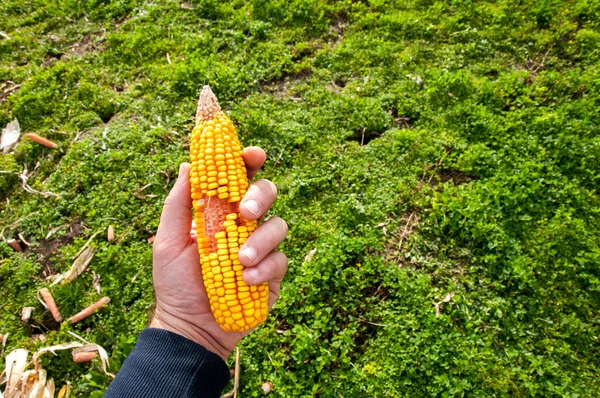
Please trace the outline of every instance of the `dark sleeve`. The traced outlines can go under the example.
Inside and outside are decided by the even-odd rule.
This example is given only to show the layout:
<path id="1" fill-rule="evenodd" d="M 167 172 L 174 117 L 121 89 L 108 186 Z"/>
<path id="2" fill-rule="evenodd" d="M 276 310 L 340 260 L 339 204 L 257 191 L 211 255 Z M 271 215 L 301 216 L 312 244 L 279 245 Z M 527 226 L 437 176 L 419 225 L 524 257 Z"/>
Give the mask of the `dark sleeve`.
<path id="1" fill-rule="evenodd" d="M 228 383 L 230 375 L 229 370 L 222 358 L 194 342 L 174 333 L 161 329 L 150 328 L 143 330 L 134 349 L 128 357 L 105 393 L 104 398 L 144 398 L 159 397 L 163 398 L 210 397 L 219 397 L 222 390 Z"/>

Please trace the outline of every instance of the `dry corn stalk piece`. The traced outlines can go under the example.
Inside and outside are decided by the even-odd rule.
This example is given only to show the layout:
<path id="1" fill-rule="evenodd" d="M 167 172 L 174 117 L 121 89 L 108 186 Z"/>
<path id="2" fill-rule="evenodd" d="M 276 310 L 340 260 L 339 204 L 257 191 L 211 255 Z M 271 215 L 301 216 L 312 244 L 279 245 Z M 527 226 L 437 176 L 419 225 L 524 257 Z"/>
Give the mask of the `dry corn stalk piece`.
<path id="1" fill-rule="evenodd" d="M 73 324 L 82 320 L 88 317 L 94 313 L 110 303 L 110 297 L 104 297 L 99 300 L 68 319 L 67 321 Z"/>
<path id="2" fill-rule="evenodd" d="M 5 359 L 5 365 L 4 370 L 0 376 L 0 384 L 6 383 L 4 393 L 7 397 L 14 396 L 13 393 L 18 392 L 19 382 L 24 374 L 26 368 L 28 364 L 28 351 L 23 349 L 16 349 L 8 354 Z"/>
<path id="3" fill-rule="evenodd" d="M 51 313 L 56 322 L 62 323 L 63 319 L 52 295 L 47 288 L 44 288 L 39 291 L 40 296 L 41 296 L 46 307 Z"/>
<path id="4" fill-rule="evenodd" d="M 89 362 L 93 360 L 98 355 L 98 351 L 97 346 L 93 345 L 89 345 L 74 349 L 72 352 L 72 358 L 75 363 L 80 363 Z"/>
<path id="5" fill-rule="evenodd" d="M 273 385 L 271 382 L 267 381 L 261 387 L 262 390 L 265 395 L 269 393 L 273 390 Z"/>
<path id="6" fill-rule="evenodd" d="M 18 241 L 14 239 L 11 239 L 6 241 L 8 245 L 16 251 L 18 252 L 22 252 L 22 249 Z"/>
<path id="7" fill-rule="evenodd" d="M 107 240 L 108 242 L 112 242 L 115 238 L 115 231 L 113 225 L 109 225 L 107 231 Z"/>
<path id="8" fill-rule="evenodd" d="M 267 283 L 257 286 L 249 286 L 243 281 L 242 274 L 244 267 L 238 259 L 238 250 L 257 227 L 257 221 L 244 219 L 239 212 L 239 203 L 245 194 L 249 186 L 245 164 L 242 155 L 242 148 L 233 123 L 222 111 L 210 87 L 204 86 L 199 99 L 196 118 L 196 125 L 192 132 L 190 145 L 191 163 L 190 181 L 195 217 L 198 246 L 203 277 L 211 308 L 217 322 L 225 331 L 243 331 L 251 328 L 264 321 L 268 310 L 267 305 L 269 292 Z"/>
<path id="9" fill-rule="evenodd" d="M 32 312 L 34 308 L 35 307 L 23 307 L 22 312 L 21 320 L 24 324 L 28 323 L 31 317 Z"/>
<path id="10" fill-rule="evenodd" d="M 57 144 L 49 140 L 34 133 L 29 133 L 24 136 L 35 142 L 41 145 L 45 146 L 49 148 L 54 148 L 58 145 Z"/>

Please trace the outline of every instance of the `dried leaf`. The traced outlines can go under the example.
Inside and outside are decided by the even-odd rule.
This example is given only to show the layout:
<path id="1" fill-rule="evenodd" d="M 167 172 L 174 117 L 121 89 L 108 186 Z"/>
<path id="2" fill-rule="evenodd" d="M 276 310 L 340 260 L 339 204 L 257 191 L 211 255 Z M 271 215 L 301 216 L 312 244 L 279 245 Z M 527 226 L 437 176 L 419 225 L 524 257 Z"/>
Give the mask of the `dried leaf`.
<path id="1" fill-rule="evenodd" d="M 3 153 L 7 153 L 11 151 L 16 145 L 19 139 L 20 135 L 20 126 L 17 118 L 11 122 L 2 130 L 2 134 L 0 138 L 0 149 Z"/>
<path id="2" fill-rule="evenodd" d="M 74 280 L 82 273 L 86 270 L 93 257 L 95 252 L 95 248 L 86 248 L 77 258 L 72 265 L 70 269 L 66 272 L 60 275 L 50 286 L 53 286 L 59 283 L 64 284 L 68 283 Z"/>
<path id="3" fill-rule="evenodd" d="M 70 383 L 67 381 L 66 383 L 61 389 L 58 394 L 57 398 L 69 398 L 70 393 L 71 389 Z"/>
<path id="4" fill-rule="evenodd" d="M 442 302 L 446 303 L 450 301 L 455 296 L 455 292 L 453 291 L 452 291 L 446 295 L 442 301 Z"/>
<path id="5" fill-rule="evenodd" d="M 45 238 L 47 240 L 55 233 L 59 230 L 69 226 L 69 224 L 63 224 L 65 225 L 61 225 L 54 228 L 49 231 Z"/>
<path id="6" fill-rule="evenodd" d="M 43 398 L 54 398 L 55 386 L 54 380 L 52 378 L 48 380 L 46 384 L 43 396 Z"/>
<path id="7" fill-rule="evenodd" d="M 30 338 L 30 339 L 32 342 L 36 342 L 38 341 L 43 343 L 46 342 L 46 338 L 45 334 L 32 334 L 32 335 Z"/>
<path id="8" fill-rule="evenodd" d="M 27 358 L 28 356 L 28 351 L 23 349 L 16 349 L 8 354 L 5 359 L 5 368 L 0 377 L 0 384 L 6 383 L 6 387 L 4 392 L 9 398 L 13 393 L 18 391 L 18 385 L 28 364 Z"/>
<path id="9" fill-rule="evenodd" d="M 22 183 L 22 187 L 26 192 L 34 194 L 39 194 L 45 197 L 46 198 L 52 196 L 60 199 L 60 196 L 54 193 L 50 192 L 45 192 L 39 191 L 34 189 L 27 183 L 30 176 L 28 172 L 26 164 L 25 163 L 23 170 L 20 174 L 16 175 L 21 179 Z"/>
<path id="10" fill-rule="evenodd" d="M 113 378 L 116 376 L 113 374 L 108 372 L 109 368 L 108 355 L 105 349 L 99 345 L 95 344 L 91 344 L 90 346 L 94 346 L 95 348 L 98 352 L 100 356 L 101 360 L 102 368 L 105 374 L 110 377 Z"/>
<path id="11" fill-rule="evenodd" d="M 141 192 L 152 185 L 154 184 L 152 183 L 150 183 L 136 190 L 132 195 L 139 199 L 152 198 L 156 197 L 158 195 L 150 194 L 142 194 Z"/>
<path id="12" fill-rule="evenodd" d="M 317 251 L 317 250 L 318 249 L 314 248 L 306 255 L 304 261 L 306 262 L 310 262 L 313 257 Z"/>
<path id="13" fill-rule="evenodd" d="M 21 381 L 21 389 L 20 396 L 23 397 L 28 395 L 33 388 L 33 386 L 37 383 L 39 379 L 39 373 L 35 370 L 29 370 L 24 372 Z"/>
<path id="14" fill-rule="evenodd" d="M 65 343 L 48 347 L 42 348 L 34 353 L 32 358 L 32 362 L 37 370 L 43 370 L 40 365 L 39 360 L 40 356 L 48 352 L 55 353 L 55 351 L 65 350 L 69 349 L 76 348 L 83 346 L 83 344 L 78 342 L 68 342 L 70 343 Z"/>
<path id="15" fill-rule="evenodd" d="M 442 303 L 445 303 L 450 302 L 455 295 L 455 291 L 450 291 L 441 301 L 431 303 L 434 305 L 435 309 L 436 318 L 439 318 L 440 314 L 440 310 Z"/>
<path id="16" fill-rule="evenodd" d="M 31 391 L 28 396 L 28 398 L 43 398 L 44 396 L 45 385 L 38 381 L 34 385 Z"/>

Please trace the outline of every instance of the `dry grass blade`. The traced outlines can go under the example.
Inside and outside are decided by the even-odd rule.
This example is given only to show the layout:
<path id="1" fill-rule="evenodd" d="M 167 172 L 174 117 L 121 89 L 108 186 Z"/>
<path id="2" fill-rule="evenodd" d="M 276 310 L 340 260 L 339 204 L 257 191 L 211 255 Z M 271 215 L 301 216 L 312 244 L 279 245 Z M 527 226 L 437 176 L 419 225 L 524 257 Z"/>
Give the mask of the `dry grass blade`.
<path id="1" fill-rule="evenodd" d="M 3 335 L 0 335 L 0 340 L 2 343 L 2 349 L 0 355 L 0 356 L 4 356 L 4 351 L 6 344 L 6 343 L 8 339 L 9 333 L 7 333 Z"/>
<path id="2" fill-rule="evenodd" d="M 93 270 L 92 272 L 93 277 L 92 284 L 92 288 L 99 294 L 101 294 L 100 278 L 100 274 L 96 274 Z"/>
<path id="3" fill-rule="evenodd" d="M 31 244 L 26 240 L 25 239 L 21 233 L 18 233 L 18 236 L 21 242 L 22 242 L 27 246 L 31 246 Z"/>
<path id="4" fill-rule="evenodd" d="M 61 225 L 54 228 L 49 231 L 45 238 L 47 240 L 59 230 L 65 228 L 69 226 L 69 224 L 63 224 L 65 225 Z"/>
<path id="5" fill-rule="evenodd" d="M 74 258 L 76 258 L 80 256 L 83 252 L 89 245 L 91 242 L 101 231 L 98 231 L 93 234 L 73 257 Z"/>
<path id="6" fill-rule="evenodd" d="M 95 248 L 86 248 L 76 259 L 69 270 L 59 276 L 50 286 L 53 286 L 59 283 L 64 284 L 68 283 L 74 280 L 82 273 L 86 270 L 93 257 L 95 253 Z"/>
<path id="7" fill-rule="evenodd" d="M 29 177 L 28 174 L 27 166 L 25 165 L 22 173 L 15 173 L 22 181 L 22 186 L 25 191 L 29 193 L 42 195 L 42 196 L 46 198 L 51 196 L 53 197 L 60 198 L 60 196 L 54 193 L 50 192 L 45 192 L 36 190 L 29 186 L 27 182 Z"/>
<path id="8" fill-rule="evenodd" d="M 304 262 L 310 262 L 313 257 L 317 251 L 316 247 L 315 249 L 314 247 L 305 257 Z"/>
<path id="9" fill-rule="evenodd" d="M 441 301 L 431 303 L 434 305 L 435 309 L 436 318 L 439 318 L 440 314 L 440 309 L 442 304 L 450 302 L 455 295 L 455 291 L 450 291 Z"/>
<path id="10" fill-rule="evenodd" d="M 228 398 L 232 397 L 236 398 L 237 396 L 237 392 L 239 388 L 240 370 L 240 352 L 239 347 L 236 347 L 236 360 L 235 364 L 234 381 L 234 386 L 232 391 L 221 396 L 221 398 Z"/>
<path id="11" fill-rule="evenodd" d="M 56 351 L 58 351 L 76 348 L 83 346 L 83 344 L 78 342 L 68 342 L 70 343 L 65 343 L 48 347 L 44 347 L 37 351 L 33 355 L 32 362 L 37 371 L 41 369 L 40 361 L 40 357 L 44 354 L 48 352 L 55 354 Z"/>

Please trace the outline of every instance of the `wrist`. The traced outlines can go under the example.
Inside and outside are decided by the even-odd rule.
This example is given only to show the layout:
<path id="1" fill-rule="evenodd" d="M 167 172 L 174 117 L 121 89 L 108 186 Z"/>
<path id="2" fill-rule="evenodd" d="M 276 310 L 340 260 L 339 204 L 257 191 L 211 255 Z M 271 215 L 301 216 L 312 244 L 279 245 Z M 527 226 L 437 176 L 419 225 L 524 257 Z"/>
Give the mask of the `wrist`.
<path id="1" fill-rule="evenodd" d="M 226 361 L 231 352 L 217 342 L 207 333 L 203 330 L 180 319 L 171 315 L 164 313 L 158 306 L 149 324 L 149 327 L 166 330 L 184 337 L 202 346 L 208 350 L 220 356 L 225 361 Z"/>

